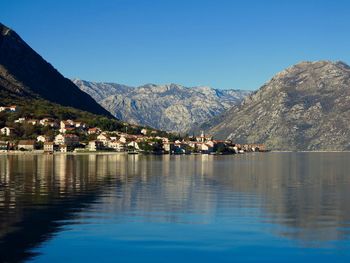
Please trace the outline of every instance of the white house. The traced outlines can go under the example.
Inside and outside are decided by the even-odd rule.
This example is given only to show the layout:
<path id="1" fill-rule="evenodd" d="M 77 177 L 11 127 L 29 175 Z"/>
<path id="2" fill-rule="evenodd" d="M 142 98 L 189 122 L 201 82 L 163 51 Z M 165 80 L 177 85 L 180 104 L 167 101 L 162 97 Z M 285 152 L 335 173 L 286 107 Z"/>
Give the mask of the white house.
<path id="1" fill-rule="evenodd" d="M 40 120 L 39 123 L 43 126 L 47 125 L 45 124 L 47 123 L 51 121 L 53 121 L 49 118 L 44 118 Z"/>
<path id="2" fill-rule="evenodd" d="M 199 142 L 204 142 L 211 141 L 213 138 L 213 136 L 209 135 L 205 135 L 203 131 L 202 131 L 200 136 L 196 137 L 196 141 Z"/>
<path id="3" fill-rule="evenodd" d="M 68 149 L 67 145 L 63 144 L 59 146 L 59 148 L 60 152 L 65 153 L 69 150 Z"/>
<path id="4" fill-rule="evenodd" d="M 103 142 L 96 140 L 91 141 L 89 142 L 88 147 L 89 151 L 93 151 L 102 150 L 104 147 Z"/>
<path id="5" fill-rule="evenodd" d="M 13 132 L 13 128 L 8 127 L 4 127 L 0 130 L 1 134 L 2 134 L 6 136 L 10 136 Z"/>
<path id="6" fill-rule="evenodd" d="M 209 146 L 214 148 L 214 147 L 216 143 L 214 141 L 210 140 L 206 142 L 207 146 L 208 144 Z"/>
<path id="7" fill-rule="evenodd" d="M 120 142 L 125 143 L 127 142 L 127 139 L 125 135 L 123 134 L 122 134 L 119 139 Z"/>
<path id="8" fill-rule="evenodd" d="M 55 146 L 53 142 L 44 142 L 44 146 L 43 149 L 44 147 L 44 152 L 52 152 L 50 153 L 54 152 L 54 148 Z"/>
<path id="9" fill-rule="evenodd" d="M 129 147 L 132 147 L 137 150 L 139 150 L 140 149 L 138 143 L 136 141 L 132 141 L 126 145 Z"/>
<path id="10" fill-rule="evenodd" d="M 99 128 L 95 127 L 91 128 L 88 129 L 88 134 L 99 134 L 101 131 Z"/>
<path id="11" fill-rule="evenodd" d="M 74 126 L 79 129 L 85 129 L 86 128 L 86 124 L 82 122 L 78 121 L 79 122 L 73 122 Z"/>
<path id="12" fill-rule="evenodd" d="M 210 144 L 204 143 L 200 145 L 200 150 L 204 153 L 208 153 L 213 152 L 213 148 Z"/>
<path id="13" fill-rule="evenodd" d="M 44 126 L 57 127 L 58 127 L 58 123 L 54 120 L 50 118 L 44 118 L 39 121 L 40 125 Z"/>
<path id="14" fill-rule="evenodd" d="M 232 147 L 235 153 L 239 153 L 239 150 L 238 145 L 237 147 L 236 145 Z"/>
<path id="15" fill-rule="evenodd" d="M 141 131 L 141 134 L 146 135 L 147 135 L 148 130 L 143 128 Z"/>
<path id="16" fill-rule="evenodd" d="M 16 110 L 16 106 L 14 105 L 10 105 L 12 106 L 0 106 L 0 112 L 4 111 L 8 111 L 15 112 Z"/>
<path id="17" fill-rule="evenodd" d="M 60 124 L 60 133 L 66 133 L 68 131 L 73 131 L 75 128 L 74 121 L 70 120 L 65 120 L 67 121 L 61 121 Z"/>
<path id="18" fill-rule="evenodd" d="M 79 143 L 79 137 L 77 135 L 73 134 L 58 134 L 55 138 L 54 142 L 56 143 L 54 144 L 70 146 L 78 145 Z"/>
<path id="19" fill-rule="evenodd" d="M 48 141 L 48 137 L 43 135 L 39 135 L 38 137 L 37 135 L 37 142 L 43 142 L 43 143 Z"/>
<path id="20" fill-rule="evenodd" d="M 109 135 L 108 135 L 104 133 L 101 134 L 97 136 L 97 140 L 101 141 L 105 146 L 107 146 L 110 140 L 111 140 Z"/>
<path id="21" fill-rule="evenodd" d="M 54 143 L 59 145 L 64 144 L 65 140 L 64 138 L 64 134 L 57 134 L 59 135 L 55 136 Z"/>
<path id="22" fill-rule="evenodd" d="M 7 108 L 11 111 L 14 112 L 15 112 L 17 108 L 17 106 L 16 105 L 12 105 Z"/>
<path id="23" fill-rule="evenodd" d="M 17 123 L 23 123 L 27 120 L 26 119 L 25 117 L 21 117 L 19 118 L 13 122 Z"/>
<path id="24" fill-rule="evenodd" d="M 114 140 L 112 142 L 111 140 L 108 144 L 108 147 L 116 150 L 117 151 L 125 151 L 126 143 L 120 141 Z"/>

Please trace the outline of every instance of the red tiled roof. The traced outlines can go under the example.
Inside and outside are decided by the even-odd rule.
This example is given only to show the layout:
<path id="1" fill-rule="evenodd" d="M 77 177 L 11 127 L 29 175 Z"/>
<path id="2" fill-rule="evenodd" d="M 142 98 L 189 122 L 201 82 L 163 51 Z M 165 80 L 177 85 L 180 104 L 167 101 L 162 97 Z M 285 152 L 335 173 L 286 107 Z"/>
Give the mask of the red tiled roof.
<path id="1" fill-rule="evenodd" d="M 19 145 L 34 145 L 35 143 L 35 141 L 33 140 L 20 140 L 18 144 Z"/>
<path id="2" fill-rule="evenodd" d="M 78 138 L 78 136 L 74 134 L 67 134 L 63 136 L 66 136 L 64 137 L 72 138 L 75 137 L 73 138 Z"/>

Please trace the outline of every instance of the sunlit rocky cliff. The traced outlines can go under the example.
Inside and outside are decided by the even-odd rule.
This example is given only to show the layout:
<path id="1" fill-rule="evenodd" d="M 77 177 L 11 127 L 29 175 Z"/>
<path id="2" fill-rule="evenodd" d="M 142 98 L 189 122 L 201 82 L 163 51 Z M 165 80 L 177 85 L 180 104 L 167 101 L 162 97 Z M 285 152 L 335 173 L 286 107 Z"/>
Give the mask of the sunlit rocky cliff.
<path id="1" fill-rule="evenodd" d="M 203 86 L 190 88 L 175 84 L 165 85 L 158 85 L 150 84 L 138 87 L 133 87 L 112 83 L 98 83 L 75 79 L 72 81 L 82 90 L 90 95 L 101 105 L 117 118 L 131 123 L 144 125 L 167 131 L 185 132 L 194 127 L 222 113 L 231 107 L 241 102 L 241 100 L 251 92 L 240 90 L 221 90 Z"/>
<path id="2" fill-rule="evenodd" d="M 286 69 L 277 74 L 257 91 L 245 99 L 241 104 L 234 107 L 219 117 L 215 118 L 201 126 L 200 129 L 204 129 L 218 137 L 231 139 L 237 143 L 254 142 L 265 143 L 270 149 L 285 150 L 350 150 L 350 67 L 342 62 L 319 61 L 317 62 L 303 62 Z"/>

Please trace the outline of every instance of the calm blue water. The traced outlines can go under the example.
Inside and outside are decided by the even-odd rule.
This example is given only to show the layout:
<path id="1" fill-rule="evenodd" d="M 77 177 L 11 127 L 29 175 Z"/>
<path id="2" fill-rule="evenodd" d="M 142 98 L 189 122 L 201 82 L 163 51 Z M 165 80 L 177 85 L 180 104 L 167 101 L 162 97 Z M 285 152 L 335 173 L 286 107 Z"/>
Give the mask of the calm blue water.
<path id="1" fill-rule="evenodd" d="M 84 155 L 76 156 L 56 155 L 52 156 L 14 155 L 0 155 L 0 262 L 28 261 L 33 262 L 309 262 L 350 262 L 350 153 L 257 153 L 235 156 L 188 156 Z"/>

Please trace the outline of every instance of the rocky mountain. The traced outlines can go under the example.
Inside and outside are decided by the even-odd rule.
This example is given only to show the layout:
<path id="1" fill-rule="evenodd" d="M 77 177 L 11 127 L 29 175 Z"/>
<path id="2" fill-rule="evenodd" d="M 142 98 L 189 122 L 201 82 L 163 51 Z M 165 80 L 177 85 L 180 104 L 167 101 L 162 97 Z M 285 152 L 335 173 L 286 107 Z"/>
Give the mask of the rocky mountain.
<path id="1" fill-rule="evenodd" d="M 83 92 L 68 79 L 63 77 L 54 67 L 47 62 L 27 44 L 23 41 L 19 35 L 9 28 L 0 23 L 0 100 L 2 104 L 8 101 L 22 101 L 32 99 L 42 99 L 65 106 L 67 106 L 97 114 L 101 114 L 111 116 L 109 112 L 107 111 L 92 99 L 89 95 Z"/>
<path id="2" fill-rule="evenodd" d="M 218 137 L 231 139 L 238 143 L 265 143 L 270 149 L 285 150 L 350 150 L 350 67 L 342 62 L 319 61 L 317 62 L 303 62 L 286 69 L 276 75 L 258 90 L 245 99 L 240 105 L 235 106 L 227 112 L 219 117 L 208 122 L 201 127 Z"/>
<path id="3" fill-rule="evenodd" d="M 174 84 L 166 85 L 158 85 L 150 84 L 138 87 L 133 87 L 111 83 L 98 83 L 75 79 L 72 81 L 82 90 L 92 96 L 101 105 L 116 117 L 127 122 L 153 127 L 159 129 L 170 131 L 185 132 L 194 126 L 209 120 L 209 119 L 222 113 L 234 105 L 240 103 L 243 98 L 249 94 L 249 91 L 235 90 L 223 90 L 213 89 L 209 87 L 197 87 L 189 88 L 179 85 Z"/>

